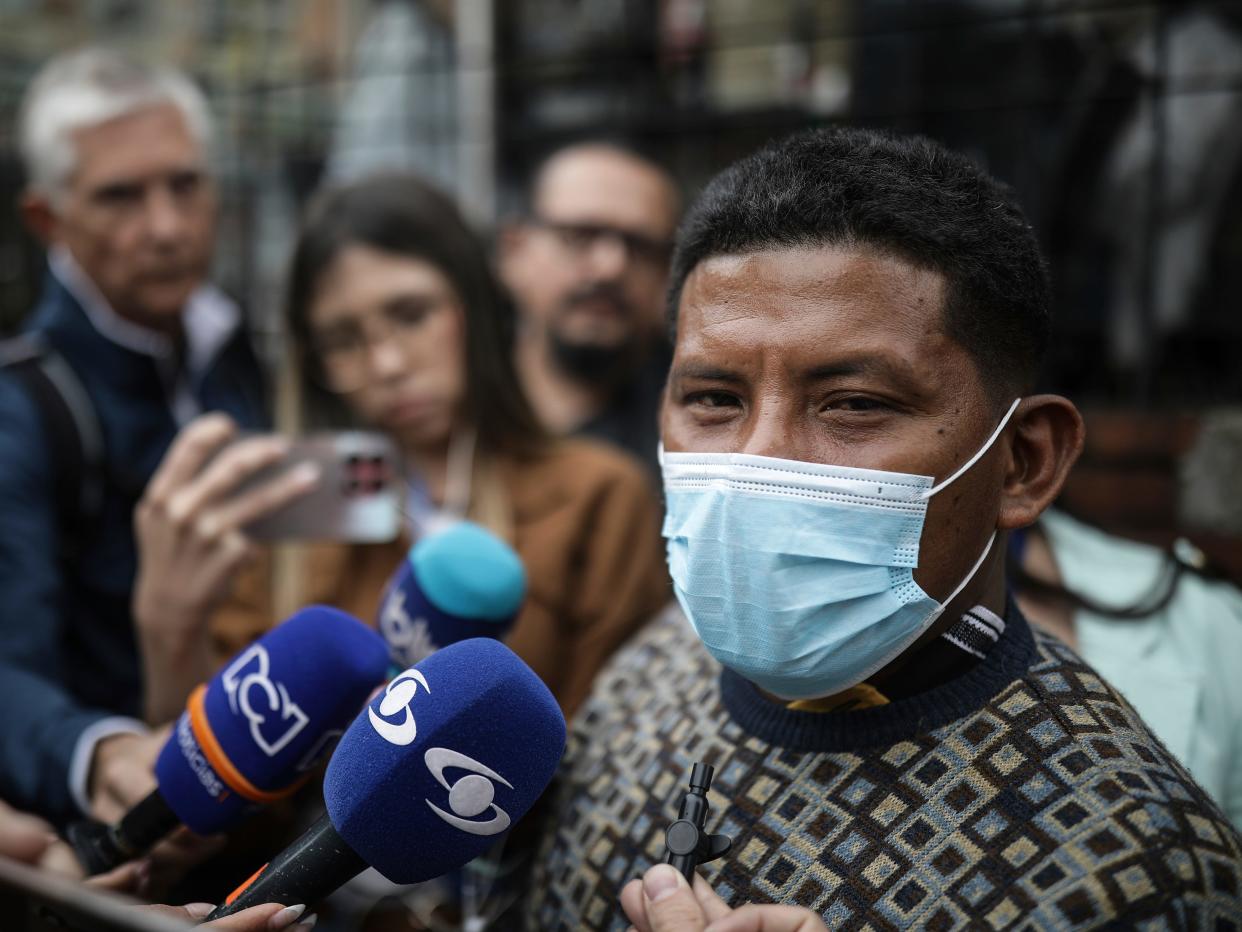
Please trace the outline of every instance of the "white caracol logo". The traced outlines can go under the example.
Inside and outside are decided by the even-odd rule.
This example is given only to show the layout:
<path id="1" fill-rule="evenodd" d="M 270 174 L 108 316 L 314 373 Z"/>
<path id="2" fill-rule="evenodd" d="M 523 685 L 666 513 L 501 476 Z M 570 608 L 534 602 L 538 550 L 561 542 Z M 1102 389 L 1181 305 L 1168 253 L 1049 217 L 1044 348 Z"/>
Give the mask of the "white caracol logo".
<path id="1" fill-rule="evenodd" d="M 266 648 L 255 643 L 239 656 L 223 673 L 221 682 L 226 691 L 230 707 L 235 714 L 239 712 L 250 722 L 250 730 L 255 743 L 270 757 L 275 756 L 307 725 L 308 718 L 301 708 L 293 702 L 283 684 L 275 683 L 269 678 L 270 660 Z M 287 727 L 272 741 L 265 735 L 263 727 L 273 715 L 278 723 L 288 723 Z M 257 688 L 265 703 L 256 710 L 253 700 Z"/>
<path id="2" fill-rule="evenodd" d="M 495 793 L 494 780 L 513 790 L 510 783 L 493 770 L 465 755 L 448 748 L 430 748 L 424 755 L 425 764 L 439 784 L 448 791 L 448 802 L 451 813 L 440 808 L 429 800 L 424 800 L 438 816 L 452 826 L 470 834 L 485 836 L 494 835 L 506 830 L 512 824 L 509 815 L 493 802 Z M 444 775 L 444 770 L 451 767 L 472 771 L 450 785 Z M 474 817 L 490 808 L 496 814 L 487 821 L 474 821 Z"/>
<path id="3" fill-rule="evenodd" d="M 427 622 L 422 617 L 411 619 L 405 607 L 406 592 L 397 587 L 384 602 L 380 619 L 380 629 L 395 660 L 408 666 L 412 666 L 429 656 L 436 650 Z"/>
<path id="4" fill-rule="evenodd" d="M 400 674 L 389 683 L 385 690 L 385 695 L 379 704 L 379 715 L 373 707 L 368 707 L 368 717 L 375 731 L 385 740 L 394 745 L 405 746 L 414 741 L 417 734 L 417 725 L 409 704 L 421 685 L 426 692 L 430 694 L 430 688 L 422 673 L 415 668 Z M 395 723 L 385 720 L 398 714 L 402 709 L 405 713 L 403 720 Z"/>

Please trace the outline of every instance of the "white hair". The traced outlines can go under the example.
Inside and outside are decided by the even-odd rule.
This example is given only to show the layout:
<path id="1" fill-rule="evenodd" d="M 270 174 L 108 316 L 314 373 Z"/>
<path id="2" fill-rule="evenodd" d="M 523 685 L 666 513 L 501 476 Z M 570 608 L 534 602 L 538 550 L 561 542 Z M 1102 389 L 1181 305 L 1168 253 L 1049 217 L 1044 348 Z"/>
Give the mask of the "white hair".
<path id="1" fill-rule="evenodd" d="M 190 132 L 207 154 L 212 136 L 212 119 L 205 96 L 187 75 L 172 68 L 147 66 L 106 48 L 90 47 L 56 56 L 40 70 L 25 93 L 18 119 L 18 140 L 29 184 L 55 200 L 62 195 L 75 169 L 78 155 L 73 133 L 155 105 L 170 103 L 180 108 Z"/>

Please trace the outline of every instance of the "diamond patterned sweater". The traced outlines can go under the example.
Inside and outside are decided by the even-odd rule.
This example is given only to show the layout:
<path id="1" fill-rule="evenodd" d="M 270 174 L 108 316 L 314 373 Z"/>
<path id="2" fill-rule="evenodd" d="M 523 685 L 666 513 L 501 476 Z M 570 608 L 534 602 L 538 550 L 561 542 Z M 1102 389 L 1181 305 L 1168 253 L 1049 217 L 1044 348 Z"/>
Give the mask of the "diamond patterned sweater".
<path id="1" fill-rule="evenodd" d="M 624 929 L 628 924 L 616 899 L 622 885 L 663 857 L 663 832 L 676 813 L 693 762 L 715 765 L 708 829 L 734 838 L 730 854 L 699 869 L 727 902 L 795 903 L 818 911 L 832 929 L 1083 928 L 1242 929 L 1242 837 L 1118 694 L 1061 641 L 1034 632 L 1011 605 L 1002 637 L 986 658 L 956 680 L 881 707 L 841 712 L 794 711 L 771 702 L 711 659 L 678 609 L 672 607 L 613 658 L 574 723 L 546 837 L 535 863 L 524 919 L 529 929 Z"/>

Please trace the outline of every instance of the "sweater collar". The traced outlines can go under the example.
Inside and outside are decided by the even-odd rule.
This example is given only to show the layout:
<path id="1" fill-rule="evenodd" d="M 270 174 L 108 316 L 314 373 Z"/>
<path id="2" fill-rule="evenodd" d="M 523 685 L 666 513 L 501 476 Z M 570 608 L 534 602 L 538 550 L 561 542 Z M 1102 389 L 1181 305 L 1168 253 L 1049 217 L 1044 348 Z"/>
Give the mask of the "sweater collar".
<path id="1" fill-rule="evenodd" d="M 1006 608 L 1004 634 L 986 655 L 962 675 L 922 692 L 871 708 L 822 712 L 792 709 L 764 698 L 755 686 L 731 670 L 723 669 L 720 678 L 721 699 L 729 714 L 744 731 L 775 746 L 806 752 L 850 751 L 907 740 L 978 711 L 1009 684 L 1026 673 L 1034 657 L 1035 647 L 1030 627 L 1011 599 Z"/>

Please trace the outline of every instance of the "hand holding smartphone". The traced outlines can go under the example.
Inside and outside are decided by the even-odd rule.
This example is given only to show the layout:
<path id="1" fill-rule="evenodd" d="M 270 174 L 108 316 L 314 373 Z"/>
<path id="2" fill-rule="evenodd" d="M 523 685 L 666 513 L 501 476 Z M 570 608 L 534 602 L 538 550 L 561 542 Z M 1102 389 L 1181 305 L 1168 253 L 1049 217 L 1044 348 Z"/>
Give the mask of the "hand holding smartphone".
<path id="1" fill-rule="evenodd" d="M 329 540 L 353 543 L 375 543 L 395 540 L 400 530 L 401 511 L 399 471 L 396 450 L 391 440 L 383 434 L 355 431 L 313 434 L 290 440 L 285 458 L 258 472 L 238 486 L 235 494 L 239 497 L 260 486 L 275 481 L 290 468 L 311 463 L 318 471 L 317 485 L 304 494 L 247 523 L 243 529 L 252 539 L 268 541 L 290 539 Z"/>
<path id="2" fill-rule="evenodd" d="M 134 514 L 139 561 L 133 594 L 133 617 L 143 659 L 145 717 L 152 722 L 167 721 L 182 710 L 188 690 L 207 676 L 211 660 L 207 630 L 214 612 L 234 587 L 243 568 L 256 554 L 256 542 L 295 539 L 367 543 L 394 540 L 401 529 L 398 470 L 395 448 L 386 436 L 355 432 L 315 435 L 293 440 L 273 435 L 241 435 L 227 417 L 214 413 L 196 419 L 181 431 L 153 476 Z"/>

